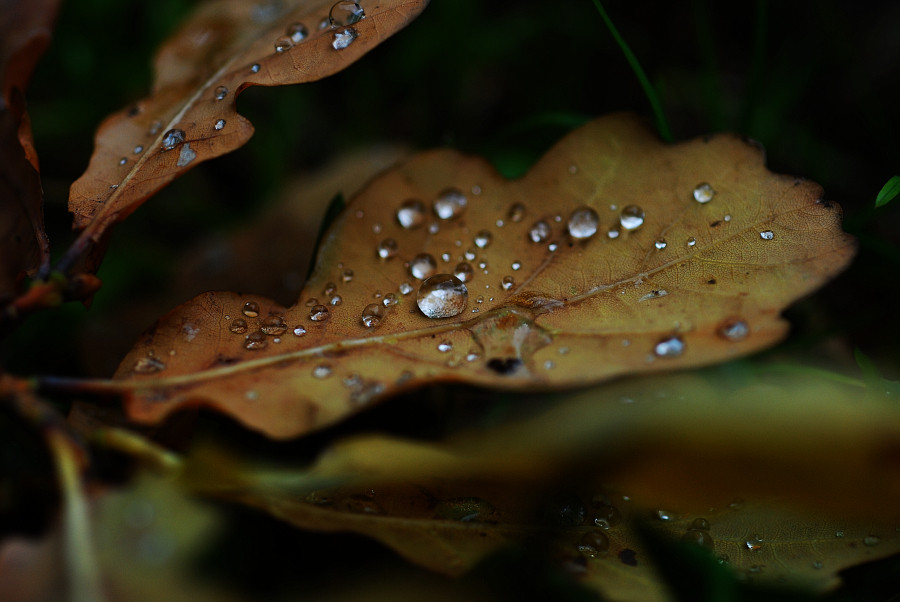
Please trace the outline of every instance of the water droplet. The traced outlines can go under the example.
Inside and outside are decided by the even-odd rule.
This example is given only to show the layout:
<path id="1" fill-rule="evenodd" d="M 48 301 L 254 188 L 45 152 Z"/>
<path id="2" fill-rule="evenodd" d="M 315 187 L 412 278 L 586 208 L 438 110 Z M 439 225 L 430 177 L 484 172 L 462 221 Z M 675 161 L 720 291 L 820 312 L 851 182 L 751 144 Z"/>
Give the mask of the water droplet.
<path id="1" fill-rule="evenodd" d="M 177 160 L 176 165 L 180 167 L 184 167 L 188 165 L 196 158 L 197 154 L 194 150 L 190 148 L 190 144 L 184 144 L 181 148 L 178 159 Z"/>
<path id="2" fill-rule="evenodd" d="M 310 310 L 309 316 L 311 320 L 316 321 L 322 321 L 326 320 L 329 316 L 329 312 L 327 307 L 323 305 L 314 305 Z"/>
<path id="3" fill-rule="evenodd" d="M 696 240 L 694 237 L 690 237 L 687 242 L 687 246 L 692 247 L 696 245 Z"/>
<path id="4" fill-rule="evenodd" d="M 747 323 L 741 320 L 730 320 L 718 329 L 718 334 L 727 340 L 736 342 L 742 340 L 748 336 L 749 330 Z"/>
<path id="5" fill-rule="evenodd" d="M 445 340 L 439 343 L 437 347 L 438 351 L 442 353 L 446 353 L 451 351 L 453 347 L 451 341 Z"/>
<path id="6" fill-rule="evenodd" d="M 610 544 L 608 536 L 602 531 L 598 530 L 591 530 L 584 534 L 578 546 L 578 551 L 586 557 L 593 558 L 608 554 Z"/>
<path id="7" fill-rule="evenodd" d="M 433 204 L 434 213 L 442 220 L 447 220 L 455 218 L 462 214 L 465 210 L 467 205 L 467 198 L 458 188 L 449 188 L 441 192 Z"/>
<path id="8" fill-rule="evenodd" d="M 508 275 L 503 277 L 501 281 L 501 285 L 504 290 L 509 290 L 513 288 L 515 284 L 515 279 L 511 276 Z"/>
<path id="9" fill-rule="evenodd" d="M 114 184 L 109 187 L 112 190 L 116 190 L 118 188 L 118 184 Z"/>
<path id="10" fill-rule="evenodd" d="M 476 349 L 470 349 L 466 356 L 466 361 L 473 362 L 481 358 L 481 353 Z"/>
<path id="11" fill-rule="evenodd" d="M 279 335 L 284 333 L 287 329 L 287 327 L 282 316 L 276 315 L 270 315 L 260 321 L 260 330 L 268 335 Z"/>
<path id="12" fill-rule="evenodd" d="M 415 229 L 420 227 L 424 224 L 426 217 L 426 208 L 423 202 L 417 199 L 408 199 L 401 204 L 396 213 L 397 220 L 402 227 L 406 229 Z"/>
<path id="13" fill-rule="evenodd" d="M 658 519 L 664 521 L 668 521 L 672 520 L 673 516 L 669 511 L 665 510 L 657 510 L 655 514 Z"/>
<path id="14" fill-rule="evenodd" d="M 485 230 L 480 230 L 476 235 L 474 239 L 474 244 L 479 248 L 485 248 L 491 244 L 492 240 L 492 235 L 489 231 Z"/>
<path id="15" fill-rule="evenodd" d="M 331 376 L 333 372 L 331 366 L 327 364 L 320 364 L 315 367 L 312 372 L 314 378 L 319 379 L 323 379 L 327 378 Z"/>
<path id="16" fill-rule="evenodd" d="M 417 305 L 425 316 L 431 318 L 442 318 L 455 316 L 463 312 L 467 304 L 468 294 L 466 286 L 457 278 L 449 274 L 439 274 L 430 277 L 422 283 L 417 295 Z"/>
<path id="17" fill-rule="evenodd" d="M 715 194 L 715 191 L 709 183 L 702 183 L 697 185 L 693 191 L 693 198 L 699 203 L 704 204 L 710 202 L 713 198 Z"/>
<path id="18" fill-rule="evenodd" d="M 407 282 L 402 282 L 398 287 L 399 292 L 404 295 L 408 295 L 413 291 L 413 287 Z"/>
<path id="19" fill-rule="evenodd" d="M 305 303 L 306 307 L 311 307 L 319 304 L 318 299 L 313 297 L 310 297 Z"/>
<path id="20" fill-rule="evenodd" d="M 266 336 L 262 331 L 254 331 L 246 336 L 244 343 L 244 348 L 250 350 L 257 350 L 264 349 L 268 343 Z"/>
<path id="21" fill-rule="evenodd" d="M 305 39 L 308 35 L 308 30 L 301 22 L 295 22 L 288 26 L 286 33 L 294 44 L 298 43 Z"/>
<path id="22" fill-rule="evenodd" d="M 462 282 L 468 282 L 472 279 L 474 275 L 474 271 L 472 267 L 469 263 L 465 262 L 460 262 L 454 269 L 454 275 Z"/>
<path id="23" fill-rule="evenodd" d="M 761 231 L 760 234 L 761 239 L 766 240 L 771 240 L 774 238 L 774 234 L 771 230 L 767 230 L 765 231 Z"/>
<path id="24" fill-rule="evenodd" d="M 526 208 L 523 203 L 518 203 L 518 202 L 511 205 L 507 213 L 507 219 L 513 223 L 517 223 L 522 221 L 526 213 Z"/>
<path id="25" fill-rule="evenodd" d="M 710 524 L 708 520 L 702 517 L 698 517 L 692 521 L 690 528 L 695 530 L 708 531 L 710 528 Z"/>
<path id="26" fill-rule="evenodd" d="M 751 551 L 757 551 L 761 549 L 764 541 L 760 535 L 754 535 L 746 538 L 745 544 L 746 548 Z"/>
<path id="27" fill-rule="evenodd" d="M 661 250 L 666 248 L 667 246 L 667 242 L 663 239 L 658 239 L 654 244 L 655 248 Z"/>
<path id="28" fill-rule="evenodd" d="M 477 253 L 475 249 L 468 249 L 464 254 L 464 258 L 468 261 L 473 261 L 477 257 Z"/>
<path id="29" fill-rule="evenodd" d="M 251 301 L 247 301 L 244 305 L 242 309 L 243 314 L 248 317 L 254 318 L 258 316 L 260 311 L 260 308 L 258 303 Z"/>
<path id="30" fill-rule="evenodd" d="M 148 131 L 148 135 L 152 136 L 158 134 L 162 127 L 162 123 L 159 121 L 153 121 Z"/>
<path id="31" fill-rule="evenodd" d="M 622 209 L 619 216 L 619 220 L 622 227 L 623 228 L 630 231 L 638 228 L 643 225 L 645 216 L 643 209 L 635 205 L 629 205 Z"/>
<path id="32" fill-rule="evenodd" d="M 539 243 L 546 242 L 549 238 L 551 234 L 551 227 L 547 221 L 543 220 L 539 220 L 533 224 L 529 232 L 529 237 L 533 243 Z"/>
<path id="33" fill-rule="evenodd" d="M 511 265 L 512 270 L 516 271 L 521 270 L 522 266 L 521 262 L 517 261 L 513 261 Z"/>
<path id="34" fill-rule="evenodd" d="M 365 12 L 358 2 L 350 1 L 342 1 L 334 4 L 331 8 L 329 15 L 329 22 L 331 26 L 336 27 L 347 25 L 351 25 L 358 22 L 366 17 Z"/>
<path id="35" fill-rule="evenodd" d="M 230 326 L 230 331 L 234 333 L 241 334 L 245 333 L 248 329 L 248 325 L 246 320 L 238 318 L 233 320 Z"/>
<path id="36" fill-rule="evenodd" d="M 118 161 L 118 163 L 121 167 L 127 163 L 127 158 L 123 157 Z"/>
<path id="37" fill-rule="evenodd" d="M 299 337 L 304 335 L 308 332 L 307 331 L 304 327 L 300 326 L 296 326 L 292 331 L 294 335 Z"/>
<path id="38" fill-rule="evenodd" d="M 336 50 L 341 50 L 349 47 L 358 36 L 358 33 L 354 27 L 345 27 L 338 30 L 333 33 L 332 47 Z"/>
<path id="39" fill-rule="evenodd" d="M 164 362 L 154 357 L 142 357 L 136 361 L 133 367 L 133 372 L 141 374 L 150 374 L 159 372 L 165 369 L 166 366 Z"/>
<path id="40" fill-rule="evenodd" d="M 260 65 L 257 63 L 256 63 L 252 65 L 250 69 L 252 73 L 258 73 L 260 69 Z"/>
<path id="41" fill-rule="evenodd" d="M 223 129 L 226 123 L 225 119 L 220 119 L 216 121 L 214 125 L 214 129 L 218 131 Z"/>
<path id="42" fill-rule="evenodd" d="M 729 214 L 726 214 L 723 218 L 724 221 L 726 222 L 730 222 L 732 218 L 733 217 Z"/>
<path id="43" fill-rule="evenodd" d="M 818 561 L 813 561 L 811 565 L 814 569 L 818 570 L 823 568 L 825 564 L 821 561 L 816 560 Z"/>
<path id="44" fill-rule="evenodd" d="M 353 270 L 349 269 L 345 269 L 341 274 L 341 278 L 342 282 L 347 283 L 351 282 L 353 280 L 354 274 Z"/>
<path id="45" fill-rule="evenodd" d="M 682 541 L 699 545 L 709 549 L 714 549 L 714 541 L 710 534 L 706 530 L 690 529 L 685 532 L 681 538 Z"/>
<path id="46" fill-rule="evenodd" d="M 442 261 L 446 263 L 450 261 L 451 257 L 452 256 L 448 253 L 443 253 L 441 256 Z"/>
<path id="47" fill-rule="evenodd" d="M 550 370 L 554 368 L 555 367 L 555 363 L 554 362 L 550 360 L 546 360 L 544 363 L 544 368 L 548 370 Z"/>
<path id="48" fill-rule="evenodd" d="M 620 235 L 620 230 L 616 227 L 612 227 L 607 231 L 607 235 L 609 239 L 615 239 L 619 237 Z"/>
<path id="49" fill-rule="evenodd" d="M 133 152 L 134 154 L 138 154 L 142 152 L 144 149 L 143 145 L 138 145 L 134 147 Z"/>
<path id="50" fill-rule="evenodd" d="M 431 254 L 423 253 L 414 257 L 410 263 L 409 270 L 412 276 L 420 280 L 425 280 L 434 274 L 437 268 L 435 259 Z"/>
<path id="51" fill-rule="evenodd" d="M 376 250 L 377 254 L 380 258 L 387 259 L 394 257 L 398 251 L 398 246 L 396 241 L 390 237 L 381 241 L 377 246 Z"/>
<path id="52" fill-rule="evenodd" d="M 597 231 L 599 220 L 598 214 L 591 207 L 581 207 L 573 212 L 570 217 L 567 225 L 568 231 L 571 237 L 577 240 L 585 240 L 591 238 Z"/>
<path id="53" fill-rule="evenodd" d="M 843 538 L 844 536 L 845 535 L 843 530 L 839 530 L 835 532 L 835 537 L 838 538 Z"/>
<path id="54" fill-rule="evenodd" d="M 484 302 L 484 297 L 479 295 L 476 300 L 476 303 L 480 304 Z"/>
<path id="55" fill-rule="evenodd" d="M 681 338 L 676 336 L 659 341 L 654 348 L 654 352 L 657 357 L 679 357 L 684 351 L 685 344 Z"/>
<path id="56" fill-rule="evenodd" d="M 383 305 L 378 303 L 373 303 L 366 306 L 362 312 L 361 321 L 366 328 L 374 328 L 379 325 L 387 314 L 387 311 Z"/>
<path id="57" fill-rule="evenodd" d="M 864 537 L 863 541 L 864 545 L 869 547 L 873 547 L 880 544 L 881 540 L 878 536 L 871 535 Z"/>
<path id="58" fill-rule="evenodd" d="M 217 101 L 221 101 L 226 97 L 228 92 L 228 88 L 224 86 L 218 86 L 214 91 L 214 97 Z"/>
<path id="59" fill-rule="evenodd" d="M 326 297 L 334 295 L 337 291 L 337 285 L 333 282 L 327 282 L 323 289 L 323 293 Z"/>
<path id="60" fill-rule="evenodd" d="M 281 53 L 285 52 L 293 47 L 293 42 L 291 38 L 286 36 L 282 36 L 277 39 L 274 44 L 274 48 L 277 53 Z"/>
<path id="61" fill-rule="evenodd" d="M 399 303 L 399 299 L 396 294 L 392 293 L 387 293 L 381 303 L 386 307 L 391 307 Z"/>
<path id="62" fill-rule="evenodd" d="M 558 244 L 554 242 L 548 245 L 548 251 L 552 253 L 552 252 L 556 252 L 558 248 Z"/>

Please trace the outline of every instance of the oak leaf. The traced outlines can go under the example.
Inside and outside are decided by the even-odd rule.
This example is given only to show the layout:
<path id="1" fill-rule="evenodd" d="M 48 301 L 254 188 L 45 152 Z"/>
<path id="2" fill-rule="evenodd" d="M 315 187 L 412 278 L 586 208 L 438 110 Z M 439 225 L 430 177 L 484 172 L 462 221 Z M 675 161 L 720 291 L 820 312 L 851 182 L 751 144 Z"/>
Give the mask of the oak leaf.
<path id="1" fill-rule="evenodd" d="M 94 152 L 87 170 L 71 187 L 69 207 L 84 244 L 74 246 L 60 264 L 67 268 L 85 261 L 91 271 L 99 265 L 99 252 L 86 247 L 102 243 L 107 230 L 175 178 L 204 161 L 227 153 L 245 144 L 255 131 L 251 123 L 237 112 L 235 98 L 248 87 L 294 84 L 318 80 L 344 69 L 416 17 L 427 6 L 427 0 L 379 0 L 375 2 L 335 2 L 331 0 L 285 0 L 252 3 L 235 0 L 218 0 L 202 4 L 172 38 L 158 52 L 154 66 L 156 75 L 152 95 L 107 118 L 97 130 Z"/>
<path id="2" fill-rule="evenodd" d="M 179 408 L 209 406 L 275 438 L 292 437 L 335 422 L 391 393 L 432 382 L 453 381 L 511 389 L 544 389 L 591 384 L 622 374 L 699 366 L 738 357 L 772 345 L 784 336 L 789 325 L 779 314 L 786 305 L 817 288 L 847 265 L 855 252 L 854 240 L 840 229 L 840 208 L 823 198 L 818 184 L 766 171 L 761 149 L 729 134 L 665 146 L 632 115 L 615 115 L 596 120 L 564 138 L 520 180 L 506 182 L 485 161 L 447 150 L 427 152 L 377 178 L 353 200 L 328 231 L 298 304 L 288 309 L 258 296 L 226 292 L 204 294 L 174 310 L 143 336 L 121 364 L 110 389 L 125 393 L 127 414 L 139 422 L 157 422 Z"/>

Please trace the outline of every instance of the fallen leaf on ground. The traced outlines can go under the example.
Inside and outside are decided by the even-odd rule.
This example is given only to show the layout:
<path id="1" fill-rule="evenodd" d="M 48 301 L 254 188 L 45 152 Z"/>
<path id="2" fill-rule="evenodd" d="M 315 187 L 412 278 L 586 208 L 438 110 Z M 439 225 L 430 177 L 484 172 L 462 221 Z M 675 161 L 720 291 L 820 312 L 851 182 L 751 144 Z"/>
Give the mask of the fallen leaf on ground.
<path id="1" fill-rule="evenodd" d="M 319 531 L 349 531 L 378 539 L 412 562 L 445 574 L 461 575 L 490 554 L 507 545 L 545 543 L 574 575 L 612 600 L 664 599 L 665 584 L 658 578 L 634 529 L 636 519 L 656 523 L 672 536 L 704 545 L 741 577 L 770 584 L 786 582 L 820 592 L 836 586 L 840 569 L 899 552 L 896 509 L 900 500 L 896 442 L 900 440 L 900 418 L 889 398 L 864 402 L 862 388 L 765 370 L 736 377 L 733 370 L 628 379 L 577 395 L 534 417 L 489 431 L 473 430 L 436 445 L 375 435 L 346 440 L 325 451 L 311 468 L 296 469 L 244 465 L 218 450 L 190 458 L 183 478 L 196 491 L 258 507 L 298 527 Z"/>
<path id="2" fill-rule="evenodd" d="M 58 8 L 57 0 L 39 0 L 32 2 L 1 0 L 0 5 L 0 87 L 2 91 L 0 102 L 0 197 L 3 201 L 0 205 L 0 300 L 7 300 L 20 292 L 24 275 L 33 275 L 49 262 L 49 245 L 43 226 L 43 199 L 39 173 L 38 157 L 33 143 L 30 122 L 25 106 L 24 91 L 38 60 L 49 44 L 52 24 Z"/>
<path id="3" fill-rule="evenodd" d="M 110 227 L 126 217 L 148 198 L 191 167 L 242 146 L 253 134 L 253 125 L 236 111 L 235 98 L 249 86 L 274 86 L 314 81 L 341 71 L 415 18 L 427 6 L 427 0 L 381 0 L 357 3 L 321 0 L 248 3 L 235 0 L 220 0 L 204 3 L 159 51 L 155 64 L 153 95 L 107 118 L 97 131 L 95 149 L 86 172 L 71 187 L 69 205 L 76 229 L 83 229 L 81 240 L 99 244 Z M 97 254 L 85 256 L 86 249 L 75 245 L 61 263 L 67 268 L 84 260 L 91 271 L 99 265 Z"/>
<path id="4" fill-rule="evenodd" d="M 522 180 L 505 181 L 486 162 L 451 151 L 427 152 L 374 180 L 347 208 L 329 230 L 298 304 L 287 309 L 262 297 L 228 292 L 204 294 L 172 311 L 138 341 L 104 389 L 124 393 L 126 412 L 137 422 L 155 422 L 182 408 L 209 406 L 275 438 L 293 437 L 337 421 L 396 391 L 439 381 L 453 381 L 511 389 L 547 389 L 595 383 L 622 374 L 692 367 L 735 358 L 775 344 L 789 327 L 779 311 L 840 271 L 854 255 L 854 239 L 840 231 L 840 212 L 815 183 L 767 172 L 760 149 L 728 134 L 665 146 L 633 116 L 615 115 L 596 120 L 562 139 Z"/>

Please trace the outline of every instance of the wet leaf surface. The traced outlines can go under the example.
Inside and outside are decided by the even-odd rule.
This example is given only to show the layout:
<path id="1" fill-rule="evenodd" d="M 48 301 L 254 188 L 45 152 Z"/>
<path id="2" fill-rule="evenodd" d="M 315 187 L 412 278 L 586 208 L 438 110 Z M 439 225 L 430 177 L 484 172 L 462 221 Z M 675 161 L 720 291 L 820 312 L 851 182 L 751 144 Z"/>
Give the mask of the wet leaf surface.
<path id="1" fill-rule="evenodd" d="M 620 374 L 674 369 L 720 362 L 770 346 L 786 335 L 787 323 L 778 315 L 786 305 L 818 287 L 845 266 L 854 255 L 854 240 L 840 230 L 840 211 L 814 183 L 767 172 L 760 149 L 728 134 L 665 146 L 631 115 L 603 117 L 564 138 L 521 180 L 505 181 L 482 160 L 447 151 L 427 152 L 374 180 L 333 224 L 319 252 L 314 272 L 295 306 L 286 309 L 261 296 L 209 292 L 174 310 L 143 336 L 122 363 L 110 388 L 127 393 L 126 410 L 135 421 L 154 422 L 183 407 L 209 406 L 275 438 L 292 437 L 335 422 L 394 392 L 442 380 L 514 389 L 554 388 L 595 383 Z"/>
<path id="2" fill-rule="evenodd" d="M 381 0 L 357 3 L 322 0 L 249 3 L 231 0 L 204 3 L 161 48 L 155 60 L 156 77 L 152 95 L 107 118 L 97 132 L 94 154 L 85 173 L 71 186 L 69 208 L 75 216 L 75 227 L 94 243 L 100 243 L 109 228 L 135 210 L 140 204 L 189 168 L 242 146 L 253 134 L 253 125 L 236 111 L 235 99 L 248 86 L 271 86 L 311 82 L 342 70 L 408 23 L 425 8 L 427 0 Z M 93 269 L 100 263 L 97 254 L 84 258 L 84 249 L 75 247 L 63 262 L 73 264 L 86 260 Z"/>
<path id="3" fill-rule="evenodd" d="M 24 92 L 36 64 L 49 43 L 58 2 L 54 0 L 42 0 L 34 2 L 19 2 L 4 0 L 0 5 L 0 84 L 3 93 L 0 102 L 0 200 L 0 255 L 3 259 L 0 274 L 0 300 L 5 300 L 20 292 L 22 279 L 26 274 L 33 275 L 49 261 L 49 246 L 43 225 L 43 198 L 39 175 L 38 159 L 32 138 L 30 121 L 25 107 Z"/>
<path id="4" fill-rule="evenodd" d="M 704 548 L 738 582 L 790 585 L 821 592 L 837 586 L 839 570 L 896 553 L 900 547 L 895 508 L 900 500 L 896 455 L 900 424 L 894 404 L 886 397 L 861 403 L 860 386 L 840 386 L 768 370 L 737 377 L 725 370 L 698 375 L 658 376 L 627 380 L 574 396 L 536 416 L 488 431 L 472 430 L 435 445 L 374 435 L 345 440 L 326 450 L 311 468 L 296 470 L 243 464 L 216 451 L 193 457 L 184 478 L 196 490 L 261 508 L 305 530 L 353 532 L 376 538 L 413 562 L 443 574 L 462 575 L 490 555 L 511 545 L 547 551 L 573 578 L 613 600 L 668 599 L 639 527 L 658 527 L 669 538 Z"/>

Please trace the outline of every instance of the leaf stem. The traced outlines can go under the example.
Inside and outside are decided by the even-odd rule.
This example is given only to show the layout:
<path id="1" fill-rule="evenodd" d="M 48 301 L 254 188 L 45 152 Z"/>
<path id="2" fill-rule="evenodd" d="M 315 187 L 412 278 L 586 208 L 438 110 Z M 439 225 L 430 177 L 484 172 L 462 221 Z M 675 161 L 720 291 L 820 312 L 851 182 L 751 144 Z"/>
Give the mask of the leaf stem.
<path id="1" fill-rule="evenodd" d="M 592 0 L 609 31 L 622 51 L 644 90 L 655 116 L 659 134 L 663 140 L 670 142 L 674 140 L 669 126 L 664 114 L 658 94 L 646 75 L 637 58 L 615 27 L 599 0 Z"/>

